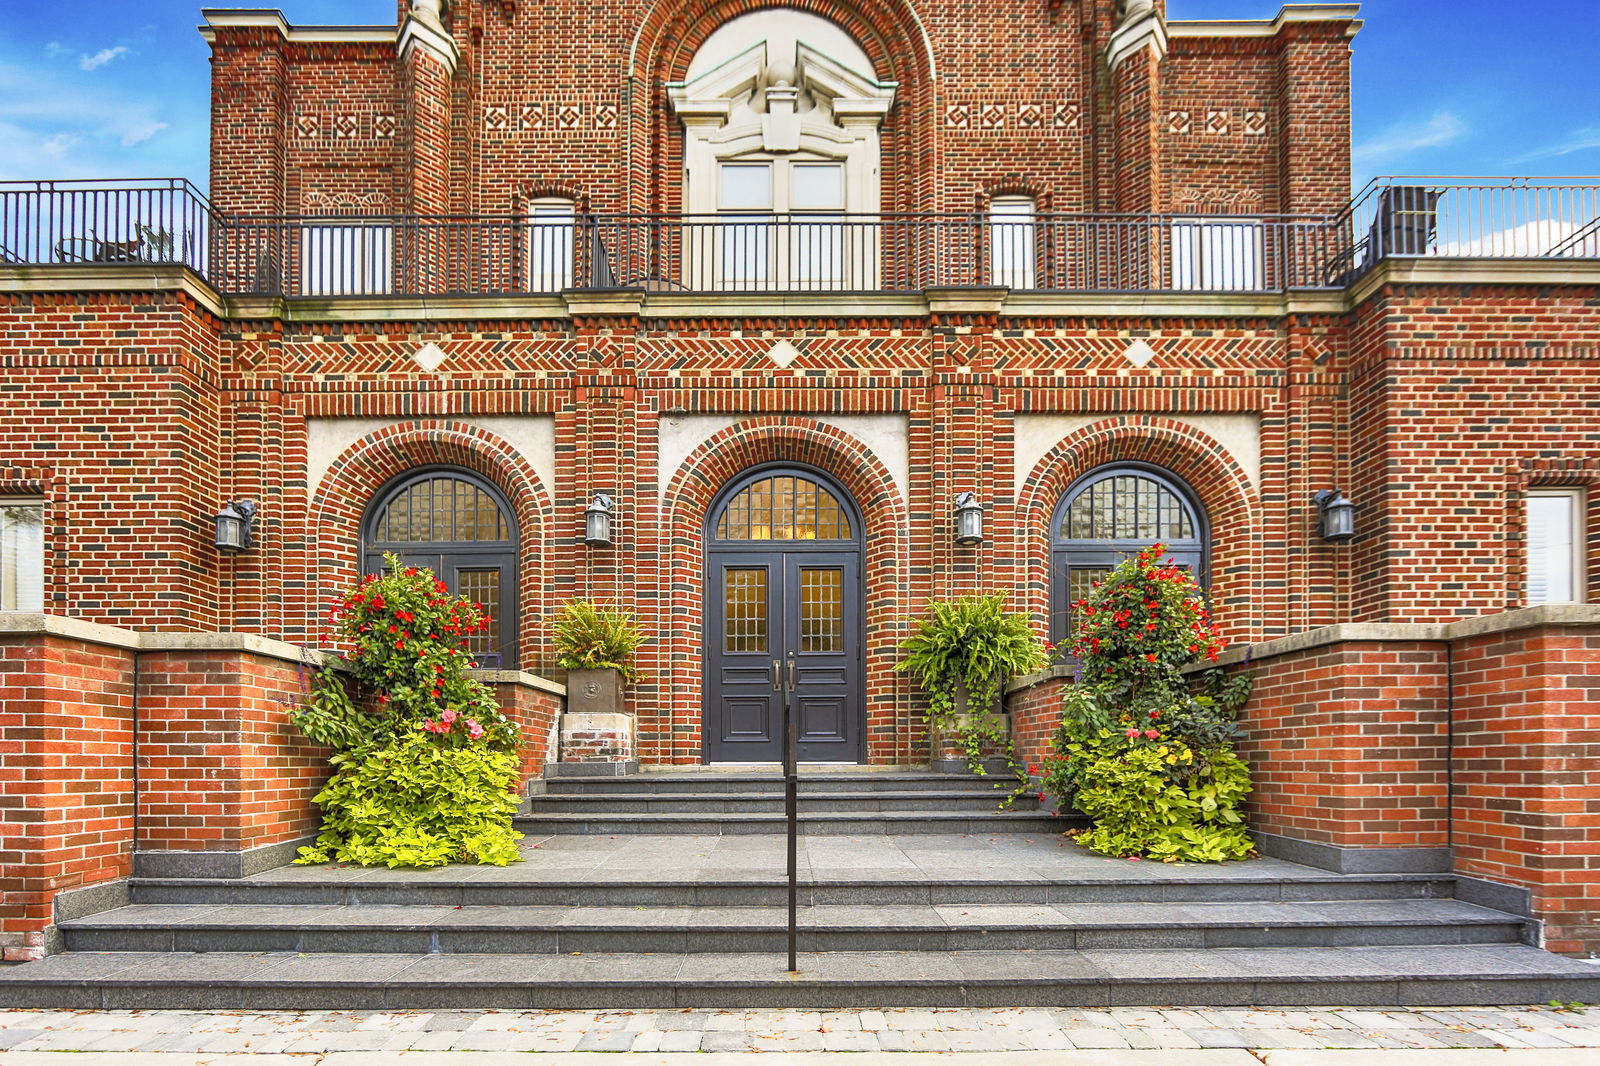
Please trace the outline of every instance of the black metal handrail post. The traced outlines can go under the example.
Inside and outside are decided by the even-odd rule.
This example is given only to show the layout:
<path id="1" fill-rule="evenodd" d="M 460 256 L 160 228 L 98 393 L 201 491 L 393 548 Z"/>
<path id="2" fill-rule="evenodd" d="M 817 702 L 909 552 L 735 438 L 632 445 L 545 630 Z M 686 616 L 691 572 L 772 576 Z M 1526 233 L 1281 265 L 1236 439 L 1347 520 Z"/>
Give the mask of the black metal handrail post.
<path id="1" fill-rule="evenodd" d="M 787 832 L 788 933 L 788 971 L 797 973 L 797 819 L 798 793 L 797 760 L 797 734 L 794 710 L 796 663 L 792 652 L 787 663 L 787 684 L 784 699 L 783 722 L 785 740 L 784 747 L 785 801 Z"/>

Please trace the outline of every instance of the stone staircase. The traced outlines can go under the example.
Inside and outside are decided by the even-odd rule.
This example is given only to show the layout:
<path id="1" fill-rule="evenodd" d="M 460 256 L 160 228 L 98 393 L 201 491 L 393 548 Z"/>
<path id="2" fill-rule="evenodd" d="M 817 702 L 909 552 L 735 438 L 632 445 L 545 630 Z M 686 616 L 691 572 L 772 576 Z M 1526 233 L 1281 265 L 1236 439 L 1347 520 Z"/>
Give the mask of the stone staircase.
<path id="1" fill-rule="evenodd" d="M 1133 863 L 1088 855 L 1059 837 L 1063 821 L 1033 810 L 996 814 L 986 783 L 957 775 L 807 774 L 803 790 L 798 976 L 786 972 L 785 844 L 772 805 L 782 785 L 767 774 L 689 774 L 555 781 L 519 824 L 543 829 L 526 841 L 525 862 L 511 867 L 454 867 L 433 871 L 290 866 L 235 880 L 134 879 L 130 905 L 61 922 L 64 953 L 0 971 L 0 1006 L 132 1008 L 567 1008 L 1218 1005 L 1533 1003 L 1600 1000 L 1600 968 L 1530 947 L 1538 932 L 1526 919 L 1453 899 L 1454 879 L 1444 874 L 1340 875 L 1270 859 L 1216 866 Z M 919 817 L 941 827 L 911 828 Z M 928 808 L 906 809 L 920 795 Z"/>
<path id="2" fill-rule="evenodd" d="M 768 834 L 785 832 L 783 777 L 771 771 L 733 772 L 704 771 L 667 773 L 624 777 L 559 777 L 548 780 L 545 793 L 532 796 L 515 825 L 529 836 L 575 833 L 596 834 Z M 1078 815 L 1059 817 L 1041 809 L 1032 794 L 1019 797 L 1008 811 L 997 809 L 1015 781 L 1010 777 L 904 771 L 807 770 L 799 786 L 798 823 L 801 834 L 978 834 L 994 832 L 1057 833 L 1089 823 Z"/>

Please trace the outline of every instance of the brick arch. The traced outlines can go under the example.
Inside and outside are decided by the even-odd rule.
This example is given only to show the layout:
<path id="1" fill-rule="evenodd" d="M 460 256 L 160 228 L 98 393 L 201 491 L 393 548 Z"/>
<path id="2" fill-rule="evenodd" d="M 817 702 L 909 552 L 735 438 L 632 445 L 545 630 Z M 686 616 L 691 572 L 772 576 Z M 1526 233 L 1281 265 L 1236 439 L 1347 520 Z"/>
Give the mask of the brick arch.
<path id="1" fill-rule="evenodd" d="M 673 596 L 659 627 L 663 636 L 652 672 L 663 681 L 658 698 L 665 711 L 653 722 L 641 722 L 641 735 L 655 734 L 641 745 L 646 761 L 691 763 L 700 761 L 704 530 L 713 501 L 728 484 L 753 467 L 770 463 L 802 463 L 823 471 L 851 495 L 864 518 L 862 568 L 865 598 L 865 650 L 866 745 L 868 762 L 905 762 L 912 759 L 913 722 L 909 687 L 904 676 L 893 671 L 908 612 L 903 589 L 909 574 L 909 509 L 888 470 L 863 442 L 839 429 L 803 417 L 773 416 L 748 419 L 718 432 L 689 454 L 663 495 L 663 526 L 669 548 L 669 588 L 697 591 Z"/>
<path id="2" fill-rule="evenodd" d="M 934 117 L 936 67 L 930 38 L 910 2 L 901 0 L 656 0 L 639 26 L 629 52 L 629 80 L 636 90 L 631 97 L 627 139 L 630 210 L 673 212 L 682 207 L 683 135 L 666 97 L 665 83 L 682 79 L 694 55 L 710 33 L 733 18 L 766 8 L 788 7 L 822 17 L 837 24 L 865 50 L 881 79 L 899 81 L 895 104 L 880 128 L 882 211 L 936 210 L 937 190 L 931 164 L 936 155 L 938 130 Z"/>
<path id="3" fill-rule="evenodd" d="M 1074 431 L 1044 455 L 1028 474 L 1017 501 L 1019 545 L 1026 560 L 1026 599 L 1035 618 L 1048 618 L 1050 521 L 1065 492 L 1078 477 L 1102 466 L 1139 461 L 1168 471 L 1188 485 L 1206 514 L 1211 533 L 1210 548 L 1211 593 L 1216 616 L 1235 641 L 1260 632 L 1260 602 L 1253 592 L 1263 545 L 1262 515 L 1258 496 L 1244 471 L 1220 443 L 1199 429 L 1175 419 L 1134 415 L 1109 418 Z"/>
<path id="4" fill-rule="evenodd" d="M 412 469 L 429 466 L 454 466 L 476 473 L 497 486 L 511 503 L 518 532 L 519 662 L 524 668 L 538 660 L 538 627 L 528 623 L 543 611 L 543 531 L 551 521 L 552 505 L 549 493 L 527 461 L 508 442 L 484 429 L 462 422 L 442 420 L 405 421 L 374 431 L 348 447 L 327 469 L 311 500 L 307 555 L 311 566 L 307 586 L 314 588 L 307 632 L 319 632 L 324 602 L 334 591 L 351 586 L 360 576 L 360 529 L 365 513 L 380 489 L 392 479 Z"/>

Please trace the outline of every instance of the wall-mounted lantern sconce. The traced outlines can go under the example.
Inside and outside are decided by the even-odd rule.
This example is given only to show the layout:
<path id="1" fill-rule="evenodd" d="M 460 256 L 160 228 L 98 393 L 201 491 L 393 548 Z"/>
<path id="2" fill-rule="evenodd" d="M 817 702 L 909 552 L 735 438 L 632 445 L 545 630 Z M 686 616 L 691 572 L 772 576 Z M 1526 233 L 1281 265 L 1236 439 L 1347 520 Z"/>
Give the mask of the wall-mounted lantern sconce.
<path id="1" fill-rule="evenodd" d="M 976 502 L 974 492 L 962 492 L 955 497 L 956 543 L 962 546 L 974 546 L 983 543 L 983 507 Z"/>
<path id="2" fill-rule="evenodd" d="M 1351 539 L 1355 534 L 1353 517 L 1355 505 L 1338 490 L 1320 490 L 1313 495 L 1312 501 L 1318 506 L 1320 534 L 1324 540 L 1342 541 Z"/>
<path id="3" fill-rule="evenodd" d="M 225 504 L 214 517 L 215 529 L 214 547 L 226 552 L 241 552 L 253 547 L 253 525 L 258 509 L 254 502 L 246 500 L 234 500 Z"/>
<path id="4" fill-rule="evenodd" d="M 585 544 L 596 547 L 610 547 L 612 543 L 612 515 L 614 502 L 611 497 L 602 493 L 596 493 L 585 511 Z"/>

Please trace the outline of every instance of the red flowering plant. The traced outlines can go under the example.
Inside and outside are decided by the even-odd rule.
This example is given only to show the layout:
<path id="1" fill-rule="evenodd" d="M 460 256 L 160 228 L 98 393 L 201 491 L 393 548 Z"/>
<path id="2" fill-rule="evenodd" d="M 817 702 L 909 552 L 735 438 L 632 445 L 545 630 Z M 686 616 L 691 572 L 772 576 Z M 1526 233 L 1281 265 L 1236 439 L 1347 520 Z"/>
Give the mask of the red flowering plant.
<path id="1" fill-rule="evenodd" d="M 1077 602 L 1072 646 L 1080 676 L 1066 696 L 1063 719 L 1054 739 L 1055 754 L 1042 767 L 1043 788 L 1095 819 L 1095 828 L 1077 839 L 1092 850 L 1117 856 L 1208 861 L 1245 857 L 1252 847 L 1237 808 L 1250 789 L 1248 767 L 1232 752 L 1236 713 L 1249 696 L 1250 676 L 1225 677 L 1220 670 L 1208 673 L 1202 694 L 1195 694 L 1185 671 L 1201 662 L 1215 662 L 1225 644 L 1190 573 L 1169 560 L 1158 543 L 1117 565 L 1086 599 Z"/>
<path id="2" fill-rule="evenodd" d="M 470 636 L 487 631 L 490 622 L 481 605 L 454 594 L 428 569 L 409 566 L 390 554 L 383 573 L 370 575 L 333 605 L 328 622 L 349 647 L 342 655 L 344 669 L 323 669 L 305 705 L 290 713 L 295 723 L 310 739 L 333 747 L 334 777 L 315 799 L 324 812 L 324 828 L 315 846 L 301 849 L 301 862 L 350 861 L 367 864 L 432 866 L 454 861 L 505 863 L 519 858 L 511 819 L 516 806 L 518 727 L 501 712 L 492 688 L 466 674 L 477 665 L 470 654 Z M 354 680 L 359 700 L 352 698 L 344 677 Z"/>

